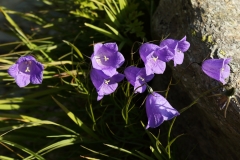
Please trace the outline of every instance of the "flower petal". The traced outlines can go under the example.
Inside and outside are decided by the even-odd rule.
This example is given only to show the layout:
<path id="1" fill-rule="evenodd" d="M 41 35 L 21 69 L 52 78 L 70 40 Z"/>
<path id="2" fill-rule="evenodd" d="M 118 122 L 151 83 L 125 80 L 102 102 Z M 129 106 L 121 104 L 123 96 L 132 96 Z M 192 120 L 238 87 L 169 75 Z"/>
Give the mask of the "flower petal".
<path id="1" fill-rule="evenodd" d="M 175 50 L 167 47 L 166 45 L 165 47 L 161 48 L 156 51 L 156 57 L 157 55 L 159 59 L 165 62 L 169 62 L 170 60 L 174 59 L 174 56 Z"/>
<path id="2" fill-rule="evenodd" d="M 31 68 L 30 81 L 32 84 L 41 84 L 43 79 L 43 72 L 44 68 L 42 64 L 38 62 L 31 62 L 33 63 Z"/>
<path id="3" fill-rule="evenodd" d="M 146 63 L 147 59 L 146 61 L 146 58 L 148 55 L 153 53 L 153 51 L 154 53 L 156 49 L 160 47 L 159 46 L 151 43 L 145 43 L 143 44 L 142 44 L 139 50 L 140 56 L 144 63 Z"/>
<path id="4" fill-rule="evenodd" d="M 184 53 L 181 51 L 176 51 L 174 57 L 174 66 L 176 66 L 178 64 L 182 64 L 184 59 Z"/>
<path id="5" fill-rule="evenodd" d="M 166 39 L 164 40 L 160 43 L 160 47 L 163 47 L 168 46 L 168 48 L 176 49 L 178 41 L 179 40 L 170 39 Z"/>
<path id="6" fill-rule="evenodd" d="M 151 92 L 153 93 L 149 94 L 146 100 L 146 109 L 148 120 L 148 124 L 146 128 L 146 129 L 150 127 L 152 128 L 156 128 L 157 127 L 163 123 L 163 121 L 172 119 L 174 117 L 179 115 L 179 112 L 171 106 L 167 100 L 162 96 L 159 94 L 155 92 Z"/>
<path id="7" fill-rule="evenodd" d="M 8 74 L 12 77 L 13 77 L 13 78 L 17 76 L 19 71 L 18 66 L 18 64 L 14 64 L 11 66 L 10 67 L 8 70 Z"/>
<path id="8" fill-rule="evenodd" d="M 124 71 L 124 75 L 125 74 L 127 80 L 134 86 L 136 80 L 136 76 L 137 74 L 140 70 L 141 69 L 133 66 L 131 66 L 127 67 Z"/>
<path id="9" fill-rule="evenodd" d="M 178 43 L 178 47 L 177 48 L 183 52 L 185 52 L 189 49 L 190 45 L 191 44 L 187 41 L 186 40 L 186 36 L 184 36 Z"/>
<path id="10" fill-rule="evenodd" d="M 112 50 L 116 52 L 118 51 L 118 47 L 116 43 L 112 42 L 108 43 L 103 44 L 103 45 Z"/>
<path id="11" fill-rule="evenodd" d="M 230 74 L 230 66 L 229 68 L 228 63 L 230 63 L 231 59 L 229 58 L 225 58 L 227 59 L 213 59 L 205 60 L 202 64 L 202 68 L 203 72 L 209 76 L 210 77 L 223 83 L 224 84 L 226 83 L 225 80 Z"/>
<path id="12" fill-rule="evenodd" d="M 100 70 L 99 70 L 92 68 L 90 72 L 90 77 L 93 84 L 96 89 L 99 90 L 99 89 L 104 81 L 104 79 L 106 79 L 110 77 L 106 75 Z"/>
<path id="13" fill-rule="evenodd" d="M 15 80 L 17 85 L 22 88 L 23 87 L 27 86 L 30 82 L 30 75 L 22 73 L 18 74 L 15 78 Z"/>

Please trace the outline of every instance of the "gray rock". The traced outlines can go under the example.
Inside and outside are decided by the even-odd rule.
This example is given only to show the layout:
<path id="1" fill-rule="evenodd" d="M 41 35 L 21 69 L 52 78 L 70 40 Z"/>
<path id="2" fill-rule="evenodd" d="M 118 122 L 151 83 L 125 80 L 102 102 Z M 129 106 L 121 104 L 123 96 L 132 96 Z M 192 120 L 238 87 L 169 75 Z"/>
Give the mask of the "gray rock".
<path id="1" fill-rule="evenodd" d="M 193 62 L 201 62 L 206 58 L 212 57 L 217 58 L 231 57 L 232 60 L 230 64 L 231 72 L 227 85 L 212 92 L 207 96 L 205 96 L 198 101 L 198 108 L 202 111 L 197 114 L 193 110 L 193 114 L 187 114 L 186 120 L 189 119 L 193 120 L 195 115 L 201 125 L 193 127 L 186 126 L 189 133 L 195 135 L 202 151 L 211 159 L 240 159 L 240 145 L 239 141 L 240 137 L 240 117 L 239 112 L 234 109 L 238 107 L 232 99 L 227 111 L 227 116 L 225 119 L 223 112 L 219 110 L 220 104 L 219 96 L 208 97 L 209 95 L 220 94 L 227 88 L 233 87 L 240 91 L 240 74 L 239 70 L 240 54 L 240 32 L 239 34 L 240 26 L 240 1 L 236 0 L 160 0 L 159 5 L 152 19 L 152 35 L 153 39 L 161 39 L 165 37 L 177 39 L 180 39 L 187 34 L 187 41 L 189 41 L 191 45 L 189 51 L 185 53 L 184 63 L 174 68 L 172 63 L 169 64 L 175 79 L 180 79 L 180 90 L 185 90 L 193 100 L 200 96 L 204 92 L 216 86 L 220 85 L 220 83 L 210 78 L 201 71 L 201 66 Z M 160 78 L 158 77 L 154 79 L 153 86 L 158 87 Z M 234 95 L 240 103 L 239 92 Z M 185 112 L 181 114 L 184 116 Z"/>

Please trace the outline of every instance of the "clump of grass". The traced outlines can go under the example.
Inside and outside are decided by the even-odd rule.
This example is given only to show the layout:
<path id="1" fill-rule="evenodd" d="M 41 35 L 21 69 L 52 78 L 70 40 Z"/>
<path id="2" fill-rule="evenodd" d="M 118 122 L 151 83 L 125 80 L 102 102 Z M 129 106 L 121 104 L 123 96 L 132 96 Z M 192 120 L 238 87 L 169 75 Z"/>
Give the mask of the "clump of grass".
<path id="1" fill-rule="evenodd" d="M 179 136 L 171 138 L 170 134 L 175 118 L 169 126 L 167 144 L 162 144 L 159 139 L 160 135 L 145 129 L 146 120 L 145 109 L 141 104 L 146 95 L 131 94 L 132 90 L 127 82 L 123 82 L 117 92 L 104 98 L 100 103 L 96 101 L 96 93 L 89 78 L 90 62 L 89 57 L 92 53 L 92 43 L 99 42 L 115 41 L 119 43 L 120 48 L 131 55 L 131 47 L 136 40 L 148 39 L 142 18 L 144 10 L 140 9 L 140 4 L 146 4 L 150 16 L 152 4 L 145 1 L 109 0 L 96 1 L 92 0 L 86 0 L 54 1 L 42 0 L 46 5 L 38 10 L 26 14 L 9 10 L 3 7 L 0 8 L 8 23 L 9 29 L 20 41 L 1 44 L 0 45 L 10 52 L 0 55 L 1 70 L 0 77 L 2 81 L 1 86 L 4 90 L 0 96 L 0 134 L 0 144 L 5 153 L 0 158 L 5 159 L 58 159 L 82 158 L 89 159 L 99 158 L 106 159 L 170 159 L 172 154 L 171 146 Z M 6 71 L 19 57 L 30 53 L 45 65 L 44 78 L 42 85 L 31 85 L 20 89 Z M 20 26 L 11 18 L 11 14 L 16 14 L 36 24 L 38 29 L 31 32 L 24 32 Z"/>

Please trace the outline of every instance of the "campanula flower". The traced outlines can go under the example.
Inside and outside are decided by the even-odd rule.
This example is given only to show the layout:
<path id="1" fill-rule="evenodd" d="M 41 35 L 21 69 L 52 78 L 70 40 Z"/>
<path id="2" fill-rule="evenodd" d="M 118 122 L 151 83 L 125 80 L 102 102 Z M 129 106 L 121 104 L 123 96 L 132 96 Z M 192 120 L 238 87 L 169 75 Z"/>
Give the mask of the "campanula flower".
<path id="1" fill-rule="evenodd" d="M 103 71 L 92 68 L 91 72 L 90 73 L 90 77 L 93 84 L 97 91 L 98 95 L 97 99 L 98 101 L 100 100 L 105 96 L 103 95 L 108 95 L 112 93 L 117 89 L 118 83 L 124 79 L 124 75 L 119 73 L 115 73 L 115 75 L 111 76 L 106 75 Z"/>
<path id="2" fill-rule="evenodd" d="M 178 111 L 172 107 L 169 103 L 164 97 L 159 94 L 155 92 L 153 92 L 147 96 L 146 101 L 146 110 L 148 119 L 148 123 L 146 127 L 146 129 L 151 128 L 155 128 L 162 124 L 164 121 L 169 120 L 175 117 L 176 116 L 180 115 Z"/>
<path id="3" fill-rule="evenodd" d="M 182 40 L 168 39 L 164 40 L 160 43 L 160 47 L 162 47 L 167 46 L 170 52 L 164 52 L 165 56 L 162 56 L 167 58 L 164 60 L 163 61 L 169 62 L 167 61 L 173 60 L 174 62 L 174 66 L 176 66 L 178 64 L 182 64 L 183 62 L 184 56 L 184 52 L 185 52 L 189 49 L 190 45 L 191 44 L 187 41 L 186 40 L 186 36 L 181 39 Z"/>
<path id="4" fill-rule="evenodd" d="M 127 67 L 124 71 L 124 75 L 125 73 L 126 78 L 130 83 L 130 84 L 134 86 L 135 93 L 140 92 L 138 93 L 143 93 L 146 89 L 146 82 L 149 82 L 154 76 L 154 74 L 152 74 L 148 76 L 146 74 L 146 69 L 144 68 L 140 68 L 132 66 Z"/>
<path id="5" fill-rule="evenodd" d="M 162 56 L 167 55 L 162 53 L 166 52 L 169 52 L 167 48 L 168 47 L 162 47 L 162 48 L 157 45 L 149 43 L 146 43 L 142 44 L 139 50 L 140 56 L 143 61 L 145 65 L 146 73 L 146 75 L 150 75 L 155 73 L 157 74 L 161 74 L 165 71 L 166 65 L 167 64 L 163 61 L 161 60 L 165 58 L 162 58 Z"/>
<path id="6" fill-rule="evenodd" d="M 228 64 L 229 64 L 231 60 L 230 58 L 226 58 L 224 59 L 211 59 L 205 60 L 202 64 L 202 68 L 203 72 L 209 76 L 210 77 L 214 79 L 223 83 L 224 84 L 226 84 L 225 80 L 230 74 L 230 68 Z"/>
<path id="7" fill-rule="evenodd" d="M 36 84 L 41 84 L 43 79 L 43 74 L 44 66 L 33 57 L 30 55 L 26 55 L 28 56 L 23 56 L 18 59 L 8 70 L 9 75 L 14 78 L 16 82 L 19 87 L 24 87 L 28 85 L 29 83 Z"/>
<path id="8" fill-rule="evenodd" d="M 125 60 L 123 56 L 119 51 L 118 53 L 118 47 L 116 43 L 106 43 L 104 44 L 98 43 L 94 45 L 94 52 L 91 57 L 92 64 L 93 68 L 100 70 L 102 70 L 104 73 L 105 74 L 109 76 L 112 76 L 117 73 L 116 69 L 120 67 L 123 64 Z"/>

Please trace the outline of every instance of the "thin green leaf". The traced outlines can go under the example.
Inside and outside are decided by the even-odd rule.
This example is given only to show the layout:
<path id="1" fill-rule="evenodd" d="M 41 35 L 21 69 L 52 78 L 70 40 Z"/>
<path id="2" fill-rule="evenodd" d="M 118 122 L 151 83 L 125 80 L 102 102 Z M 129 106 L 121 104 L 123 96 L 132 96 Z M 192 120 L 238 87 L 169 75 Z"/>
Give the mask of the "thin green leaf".
<path id="1" fill-rule="evenodd" d="M 84 60 L 84 58 L 82 54 L 78 48 L 73 44 L 65 40 L 63 40 L 63 42 L 72 47 L 77 53 L 82 60 Z"/>
<path id="2" fill-rule="evenodd" d="M 93 29 L 103 34 L 108 37 L 109 37 L 114 40 L 121 41 L 121 38 L 120 38 L 112 33 L 108 31 L 93 25 L 92 24 L 84 23 L 84 25 Z"/>
<path id="3" fill-rule="evenodd" d="M 36 153 L 25 147 L 16 143 L 9 141 L 0 139 L 0 142 L 7 144 L 14 147 L 18 148 L 23 151 L 29 154 L 35 158 L 37 158 L 39 160 L 46 160 L 44 158 Z"/>
<path id="4" fill-rule="evenodd" d="M 64 111 L 72 120 L 74 122 L 80 127 L 87 133 L 93 137 L 93 138 L 98 139 L 99 139 L 97 135 L 88 127 L 76 116 L 71 112 L 62 104 L 58 101 L 52 96 L 52 99 L 57 103 L 59 107 L 61 107 Z"/>

